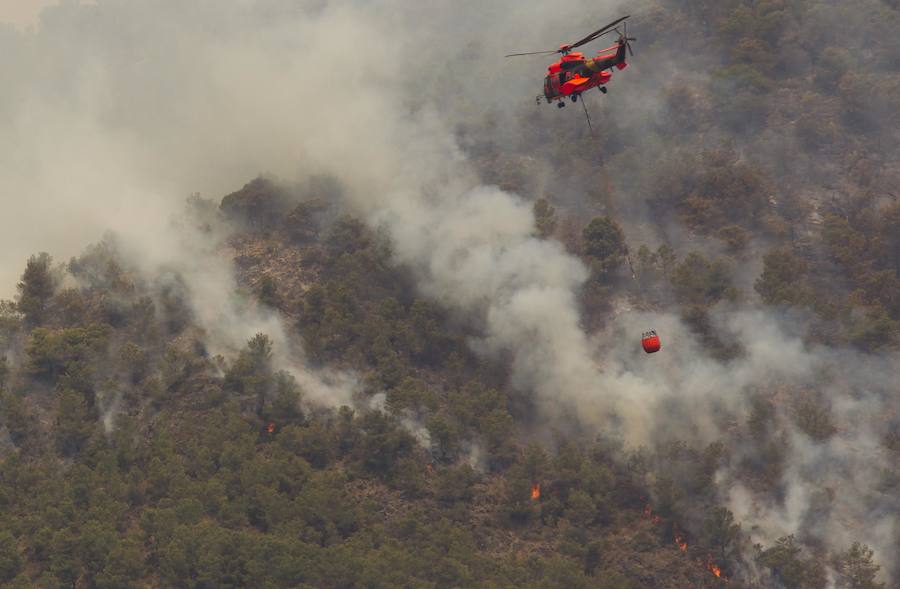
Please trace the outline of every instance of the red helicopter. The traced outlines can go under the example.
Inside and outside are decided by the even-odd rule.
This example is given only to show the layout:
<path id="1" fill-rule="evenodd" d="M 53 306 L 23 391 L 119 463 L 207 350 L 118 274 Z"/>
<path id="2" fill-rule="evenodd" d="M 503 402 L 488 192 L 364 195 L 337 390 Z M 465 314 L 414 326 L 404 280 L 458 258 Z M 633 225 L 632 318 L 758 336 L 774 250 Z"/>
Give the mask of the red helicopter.
<path id="1" fill-rule="evenodd" d="M 562 45 L 556 50 L 511 54 L 504 57 L 532 55 L 547 55 L 558 53 L 562 55 L 560 60 L 548 66 L 548 72 L 544 84 L 544 97 L 548 104 L 558 100 L 557 106 L 561 108 L 565 106 L 565 98 L 569 96 L 572 102 L 577 102 L 578 98 L 583 92 L 596 87 L 603 93 L 607 92 L 605 85 L 611 78 L 610 70 L 614 67 L 620 70 L 627 68 L 626 51 L 633 56 L 630 42 L 637 39 L 627 36 L 627 23 L 624 24 L 624 34 L 615 27 L 631 16 L 624 16 L 574 43 Z M 595 58 L 586 59 L 583 53 L 571 51 L 613 31 L 619 33 L 619 37 L 615 45 L 599 52 Z M 536 101 L 540 103 L 541 96 L 537 96 Z"/>

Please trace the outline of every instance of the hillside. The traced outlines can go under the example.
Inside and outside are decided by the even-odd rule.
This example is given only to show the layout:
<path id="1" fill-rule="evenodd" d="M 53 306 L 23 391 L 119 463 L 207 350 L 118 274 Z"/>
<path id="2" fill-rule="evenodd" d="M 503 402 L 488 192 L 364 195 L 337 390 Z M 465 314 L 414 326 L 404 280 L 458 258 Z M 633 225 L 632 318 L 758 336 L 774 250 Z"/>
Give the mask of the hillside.
<path id="1" fill-rule="evenodd" d="M 741 0 L 717 1 L 647 0 L 630 8 L 637 53 L 609 84 L 609 94 L 582 97 L 597 133 L 591 135 L 577 103 L 560 110 L 509 97 L 539 87 L 543 63 L 505 65 L 497 88 L 496 44 L 526 16 L 541 40 L 592 21 L 578 2 L 554 15 L 529 4 L 515 14 L 508 3 L 429 8 L 397 0 L 391 19 L 371 9 L 259 2 L 240 8 L 202 8 L 124 35 L 175 35 L 169 60 L 142 56 L 148 97 L 132 95 L 132 77 L 113 60 L 121 22 L 142 22 L 146 3 L 132 0 L 119 6 L 59 6 L 34 35 L 0 36 L 34 63 L 66 63 L 57 40 L 99 32 L 72 75 L 90 107 L 72 118 L 52 104 L 23 115 L 0 99 L 0 129 L 45 129 L 21 139 L 17 167 L 0 164 L 2 194 L 64 194 L 68 183 L 86 191 L 80 203 L 121 219 L 73 258 L 40 245 L 25 262 L 12 299 L 0 301 L 0 585 L 7 587 L 505 587 L 886 589 L 900 580 L 900 91 L 900 7 L 889 1 Z M 164 185 L 188 191 L 219 174 L 234 185 L 169 206 L 153 200 Z M 343 76 L 317 89 L 291 81 L 331 58 Z M 322 49 L 334 30 L 344 32 L 350 56 L 367 51 L 366 69 Z M 42 94 L 44 78 L 10 85 L 12 97 Z M 639 337 L 650 328 L 660 332 L 662 351 L 645 355 Z M 417 61 L 396 69 L 395 51 L 419 49 Z M 425 14 L 435 26 L 426 45 L 415 26 Z M 174 103 L 160 97 L 168 87 L 184 91 Z M 313 96 L 322 112 L 295 110 Z M 239 121 L 220 136 L 214 122 Z"/>

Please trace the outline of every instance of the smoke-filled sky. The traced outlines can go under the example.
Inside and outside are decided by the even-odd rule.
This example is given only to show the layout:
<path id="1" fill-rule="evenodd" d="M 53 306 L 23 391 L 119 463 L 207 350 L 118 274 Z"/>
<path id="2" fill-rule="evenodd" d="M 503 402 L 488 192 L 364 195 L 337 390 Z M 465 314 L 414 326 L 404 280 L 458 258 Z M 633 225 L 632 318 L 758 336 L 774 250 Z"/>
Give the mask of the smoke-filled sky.
<path id="1" fill-rule="evenodd" d="M 407 0 L 353 1 L 297 0 L 102 0 L 47 7 L 32 29 L 0 28 L 0 218 L 0 296 L 11 296 L 28 255 L 43 250 L 63 261 L 110 230 L 118 234 L 142 267 L 176 266 L 187 274 L 200 320 L 228 346 L 239 345 L 258 328 L 279 331 L 269 317 L 249 318 L 230 296 L 235 284 L 226 271 L 184 257 L 209 255 L 201 248 L 186 248 L 171 235 L 170 219 L 193 191 L 217 200 L 262 172 L 293 180 L 324 171 L 344 183 L 348 206 L 372 225 L 385 228 L 394 240 L 398 260 L 414 269 L 422 291 L 457 312 L 481 318 L 484 337 L 472 345 L 487 353 L 508 352 L 513 362 L 513 385 L 533 392 L 549 419 L 575 410 L 585 422 L 602 428 L 615 413 L 627 440 L 644 443 L 660 430 L 709 442 L 720 433 L 712 409 L 723 406 L 738 415 L 747 408 L 744 392 L 763 375 L 813 386 L 821 383 L 816 370 L 835 356 L 805 349 L 778 318 L 748 312 L 722 320 L 748 346 L 748 357 L 727 366 L 713 361 L 674 316 L 657 314 L 623 316 L 605 333 L 590 336 L 582 329 L 576 294 L 588 272 L 556 242 L 534 239 L 530 204 L 495 187 L 481 186 L 454 137 L 455 124 L 507 105 L 514 109 L 540 92 L 544 61 L 504 61 L 503 53 L 553 48 L 621 15 L 620 2 L 443 1 L 430 3 Z M 852 447 L 877 436 L 865 414 L 834 390 L 834 401 L 855 425 L 824 449 L 799 438 L 789 484 L 798 498 L 816 483 L 808 465 L 833 459 L 853 466 Z M 802 520 L 803 507 L 755 505 L 737 483 L 728 498 L 737 513 L 763 525 Z M 664 331 L 672 355 L 635 363 L 632 338 L 649 325 Z M 883 408 L 893 401 L 881 394 L 897 370 L 876 362 L 866 385 L 871 407 Z M 895 547 L 896 513 L 862 539 L 875 547 L 882 564 Z M 312 377 L 303 380 L 319 400 L 347 401 L 343 376 L 334 390 Z M 872 516 L 874 502 L 836 500 L 835 511 L 858 520 Z M 5 4 L 0 17 L 21 24 L 30 18 L 23 3 Z M 673 398 L 696 411 L 659 425 Z M 883 466 L 880 455 L 853 471 L 863 480 Z M 640 97 L 651 109 L 658 89 L 648 83 Z M 614 75 L 625 84 L 641 63 L 639 54 L 630 70 Z M 515 128 L 500 129 L 496 136 L 515 135 Z"/>
<path id="2" fill-rule="evenodd" d="M 0 4 L 0 23 L 5 23 L 14 25 L 18 28 L 25 28 L 37 24 L 40 13 L 45 7 L 55 3 L 54 0 L 3 0 Z"/>
<path id="3" fill-rule="evenodd" d="M 368 190 L 391 183 L 402 168 L 422 170 L 420 155 L 444 160 L 448 129 L 435 127 L 459 115 L 447 112 L 429 122 L 428 101 L 438 83 L 471 89 L 467 104 L 484 108 L 531 99 L 540 89 L 543 62 L 502 60 L 509 48 L 555 47 L 562 35 L 579 35 L 615 12 L 603 3 L 550 9 L 545 3 L 465 2 L 418 3 L 406 0 L 373 2 L 267 1 L 100 1 L 95 4 L 64 3 L 46 8 L 30 33 L 0 27 L 0 131 L 5 139 L 0 149 L 0 195 L 5 213 L 0 221 L 0 295 L 9 296 L 28 255 L 44 248 L 62 260 L 109 228 L 154 234 L 174 203 L 195 191 L 216 199 L 263 171 L 291 179 L 312 170 L 332 171 Z"/>

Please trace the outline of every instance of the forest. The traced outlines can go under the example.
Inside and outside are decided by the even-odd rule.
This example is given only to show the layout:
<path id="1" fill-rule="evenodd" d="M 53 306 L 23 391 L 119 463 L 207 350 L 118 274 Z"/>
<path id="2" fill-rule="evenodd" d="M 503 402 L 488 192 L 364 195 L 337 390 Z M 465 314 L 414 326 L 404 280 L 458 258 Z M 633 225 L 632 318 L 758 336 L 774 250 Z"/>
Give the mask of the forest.
<path id="1" fill-rule="evenodd" d="M 22 261 L 9 298 L 0 300 L 0 586 L 15 588 L 219 588 L 484 587 L 888 589 L 900 583 L 900 21 L 900 3 L 888 0 L 646 0 L 631 7 L 637 54 L 610 84 L 610 96 L 590 101 L 596 138 L 573 109 L 477 103 L 459 72 L 483 76 L 478 43 L 464 45 L 423 74 L 429 88 L 405 106 L 413 119 L 431 103 L 450 130 L 451 156 L 435 158 L 433 177 L 401 160 L 392 171 L 422 176 L 421 197 L 378 198 L 397 187 L 369 170 L 382 148 L 291 179 L 261 167 L 222 193 L 205 196 L 185 188 L 157 252 L 129 242 L 128 226 L 97 236 L 72 257 L 40 247 Z M 47 27 L 107 9 L 102 3 L 50 12 Z M 658 328 L 664 347 L 652 357 L 640 351 L 641 329 Z M 398 127 L 390 137 L 431 164 L 429 151 Z M 440 200 L 464 182 L 471 192 L 447 205 Z M 431 129 L 427 111 L 412 130 Z M 103 121 L 123 116 L 112 106 Z"/>

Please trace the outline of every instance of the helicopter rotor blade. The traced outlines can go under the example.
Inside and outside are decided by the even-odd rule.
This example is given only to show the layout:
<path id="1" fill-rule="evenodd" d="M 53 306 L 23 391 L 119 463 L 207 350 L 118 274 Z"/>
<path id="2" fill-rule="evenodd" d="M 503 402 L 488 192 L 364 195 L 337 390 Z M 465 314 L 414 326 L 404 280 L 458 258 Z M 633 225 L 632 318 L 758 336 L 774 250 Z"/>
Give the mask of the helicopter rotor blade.
<path id="1" fill-rule="evenodd" d="M 578 41 L 569 45 L 570 50 L 576 48 L 592 41 L 606 33 L 610 29 L 629 18 L 630 18 L 630 15 L 626 15 L 601 28 Z"/>
<path id="2" fill-rule="evenodd" d="M 524 53 L 520 53 L 505 55 L 505 57 L 523 56 L 534 55 L 546 55 L 553 54 L 558 52 L 558 50 L 547 50 L 549 51 L 528 52 Z"/>
<path id="3" fill-rule="evenodd" d="M 591 42 L 606 34 L 618 23 L 630 17 L 626 16 L 594 32 L 582 39 L 570 45 L 570 48 L 575 48 Z"/>
<path id="4" fill-rule="evenodd" d="M 542 51 L 519 53 L 506 55 L 505 57 L 509 57 L 535 55 L 548 55 L 556 53 L 566 54 L 571 50 L 591 42 L 613 31 L 615 26 L 629 19 L 631 15 L 626 15 L 599 29 L 578 41 L 572 44 L 564 45 L 559 49 Z M 626 26 L 626 38 L 627 36 L 627 24 Z"/>

